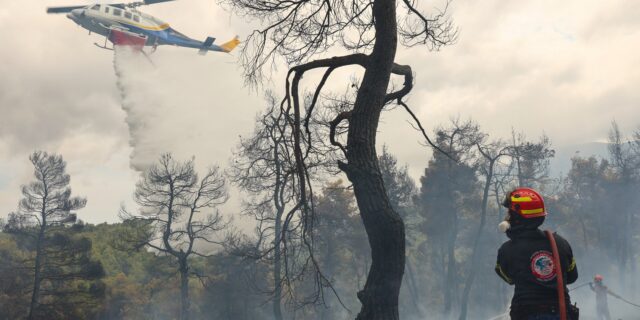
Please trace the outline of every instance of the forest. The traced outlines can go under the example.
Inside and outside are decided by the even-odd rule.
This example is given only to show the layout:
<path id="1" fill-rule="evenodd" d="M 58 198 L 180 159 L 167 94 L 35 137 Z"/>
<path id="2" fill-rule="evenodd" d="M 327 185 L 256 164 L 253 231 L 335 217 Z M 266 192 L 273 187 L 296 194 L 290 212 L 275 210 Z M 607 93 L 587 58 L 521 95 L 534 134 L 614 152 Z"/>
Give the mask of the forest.
<path id="1" fill-rule="evenodd" d="M 182 161 L 165 154 L 141 176 L 133 196 L 141 212 L 120 211 L 121 223 L 92 225 L 75 218 L 89 199 L 72 196 L 63 156 L 37 151 L 29 157 L 34 169 L 33 181 L 23 186 L 18 209 L 3 222 L 0 237 L 0 319 L 276 319 L 349 319 L 358 307 L 357 292 L 364 284 L 372 258 L 350 184 L 318 165 L 313 184 L 318 186 L 311 251 L 304 246 L 300 219 L 286 217 L 293 190 L 287 189 L 286 147 L 278 152 L 278 134 L 265 134 L 278 125 L 263 116 L 252 139 L 242 140 L 231 171 L 213 167 L 202 176 L 195 172 L 194 160 Z M 506 214 L 499 204 L 508 189 L 524 184 L 542 190 L 550 213 L 544 226 L 563 234 L 572 245 L 584 283 L 596 272 L 608 276 L 619 294 L 634 294 L 639 284 L 636 275 L 639 258 L 638 195 L 640 188 L 640 130 L 625 136 L 613 121 L 609 134 L 606 157 L 576 154 L 571 160 L 571 169 L 563 175 L 549 175 L 549 164 L 555 153 L 552 143 L 546 136 L 531 139 L 514 131 L 510 140 L 493 140 L 474 122 L 455 120 L 435 131 L 434 152 L 418 182 L 412 179 L 404 166 L 384 147 L 378 159 L 389 201 L 406 223 L 406 266 L 399 299 L 400 313 L 404 319 L 487 319 L 505 312 L 512 290 L 493 273 L 497 247 L 506 239 L 495 227 Z M 222 213 L 216 208 L 228 199 L 230 184 L 247 192 L 242 212 Z M 255 233 L 241 232 L 228 217 L 242 214 L 255 221 Z"/>

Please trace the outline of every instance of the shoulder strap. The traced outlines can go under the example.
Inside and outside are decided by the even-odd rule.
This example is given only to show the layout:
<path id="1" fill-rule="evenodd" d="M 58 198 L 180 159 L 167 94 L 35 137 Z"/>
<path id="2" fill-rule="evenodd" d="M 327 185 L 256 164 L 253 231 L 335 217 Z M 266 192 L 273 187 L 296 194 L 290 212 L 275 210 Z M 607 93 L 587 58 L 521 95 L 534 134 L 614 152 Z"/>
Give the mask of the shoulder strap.
<path id="1" fill-rule="evenodd" d="M 556 242 L 552 232 L 548 230 L 545 230 L 545 233 L 550 242 L 553 255 L 554 264 L 555 272 L 556 270 L 557 288 L 560 317 L 561 320 L 567 320 L 567 313 L 565 295 L 563 276 L 562 268 L 559 254 Z"/>

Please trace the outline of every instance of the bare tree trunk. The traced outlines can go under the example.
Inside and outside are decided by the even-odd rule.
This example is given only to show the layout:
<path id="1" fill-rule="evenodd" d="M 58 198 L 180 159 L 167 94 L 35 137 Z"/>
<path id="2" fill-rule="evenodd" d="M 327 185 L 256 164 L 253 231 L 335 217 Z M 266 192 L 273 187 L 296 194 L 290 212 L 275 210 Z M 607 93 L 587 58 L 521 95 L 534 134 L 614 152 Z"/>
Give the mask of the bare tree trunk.
<path id="1" fill-rule="evenodd" d="M 422 317 L 422 312 L 418 302 L 420 300 L 415 278 L 411 262 L 411 260 L 407 257 L 406 263 L 406 267 L 409 278 L 407 282 L 411 297 L 413 303 L 416 310 L 417 315 L 421 317 Z"/>
<path id="2" fill-rule="evenodd" d="M 190 303 L 189 296 L 189 273 L 188 275 L 189 269 L 188 264 L 185 258 L 180 258 L 180 269 L 181 291 L 181 303 L 180 320 L 189 320 L 189 307 Z"/>
<path id="3" fill-rule="evenodd" d="M 40 290 L 41 280 L 41 270 L 42 260 L 43 243 L 45 239 L 45 234 L 47 223 L 46 207 L 48 194 L 48 187 L 46 183 L 44 183 L 44 193 L 40 215 L 41 215 L 40 228 L 38 235 L 36 246 L 36 253 L 34 269 L 34 280 L 32 296 L 30 304 L 29 312 L 28 317 L 29 320 L 33 319 L 35 310 L 38 304 Z"/>
<path id="4" fill-rule="evenodd" d="M 283 175 L 279 155 L 279 145 L 281 142 L 281 139 L 273 139 L 274 147 L 273 154 L 276 172 L 275 183 L 273 195 L 273 201 L 276 212 L 274 227 L 275 236 L 274 237 L 274 299 L 273 304 L 274 320 L 282 320 L 281 300 L 282 298 L 282 281 L 281 274 L 282 270 L 281 249 L 282 223 L 282 219 L 285 209 L 285 205 L 281 199 L 281 197 L 285 183 L 281 180 Z M 276 125 L 271 129 L 275 131 Z"/>
<path id="5" fill-rule="evenodd" d="M 394 0 L 374 1 L 373 10 L 376 32 L 376 41 L 357 96 L 349 123 L 347 143 L 347 155 L 348 165 L 340 164 L 353 184 L 355 195 L 371 249 L 372 262 L 364 289 L 357 294 L 362 307 L 356 319 L 361 320 L 399 320 L 398 298 L 405 266 L 405 228 L 401 217 L 391 207 L 379 168 L 375 149 L 376 135 L 380 114 L 383 107 L 397 45 L 396 4 Z"/>
<path id="6" fill-rule="evenodd" d="M 456 284 L 455 278 L 456 276 L 455 245 L 458 231 L 458 223 L 457 212 L 452 215 L 452 230 L 449 236 L 447 247 L 447 272 L 444 285 L 445 296 L 444 299 L 444 312 L 445 316 L 449 316 L 451 312 Z"/>
<path id="7" fill-rule="evenodd" d="M 275 222 L 274 259 L 274 297 L 273 304 L 274 320 L 282 320 L 281 300 L 282 296 L 281 271 L 282 264 L 281 257 L 281 248 L 280 244 L 281 232 L 281 220 L 283 212 L 279 206 L 277 210 Z"/>
<path id="8" fill-rule="evenodd" d="M 35 314 L 34 313 L 36 308 L 37 308 L 39 297 L 41 281 L 41 274 L 42 254 L 44 238 L 45 235 L 46 221 L 47 220 L 43 219 L 38 236 L 36 246 L 36 253 L 34 271 L 34 281 L 32 295 L 29 309 L 28 320 L 34 319 Z"/>
<path id="9" fill-rule="evenodd" d="M 482 235 L 486 222 L 486 218 L 490 185 L 493 178 L 493 171 L 494 159 L 489 164 L 488 172 L 485 183 L 483 193 L 481 215 L 481 220 L 477 232 L 474 245 L 473 247 L 471 263 L 469 270 L 469 275 L 465 283 L 461 305 L 461 312 L 458 320 L 466 320 L 467 316 L 468 300 L 470 292 L 472 286 L 478 269 L 477 265 L 479 259 L 478 248 L 481 241 Z"/>
<path id="10" fill-rule="evenodd" d="M 334 265 L 335 263 L 333 257 L 333 253 L 335 252 L 334 243 L 333 237 L 330 236 L 326 238 L 327 242 L 327 246 L 325 256 L 326 254 L 325 263 L 325 274 L 332 283 L 334 280 Z M 325 304 L 322 308 L 320 319 L 325 320 L 331 319 L 332 314 L 330 311 L 331 305 L 328 300 L 325 300 Z"/>
<path id="11" fill-rule="evenodd" d="M 586 227 L 585 220 L 586 219 L 580 219 L 583 235 L 583 240 L 585 247 L 585 249 L 588 249 L 588 237 L 589 235 Z"/>

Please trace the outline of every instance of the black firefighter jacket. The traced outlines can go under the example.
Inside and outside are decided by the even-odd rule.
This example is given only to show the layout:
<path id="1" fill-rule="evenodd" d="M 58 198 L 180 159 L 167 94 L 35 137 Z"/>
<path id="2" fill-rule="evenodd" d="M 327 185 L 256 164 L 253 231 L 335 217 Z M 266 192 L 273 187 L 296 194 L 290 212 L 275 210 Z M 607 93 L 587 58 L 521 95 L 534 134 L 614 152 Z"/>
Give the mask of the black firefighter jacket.
<path id="1" fill-rule="evenodd" d="M 545 235 L 540 229 L 509 230 L 507 234 L 511 240 L 504 243 L 499 250 L 495 271 L 502 279 L 511 285 L 516 285 L 511 305 L 512 310 L 534 306 L 540 306 L 557 307 L 558 303 L 556 273 L 553 262 L 553 256 L 550 243 Z M 575 282 L 578 276 L 576 264 L 570 245 L 565 239 L 554 233 L 561 262 L 567 306 L 571 303 L 566 285 Z"/>

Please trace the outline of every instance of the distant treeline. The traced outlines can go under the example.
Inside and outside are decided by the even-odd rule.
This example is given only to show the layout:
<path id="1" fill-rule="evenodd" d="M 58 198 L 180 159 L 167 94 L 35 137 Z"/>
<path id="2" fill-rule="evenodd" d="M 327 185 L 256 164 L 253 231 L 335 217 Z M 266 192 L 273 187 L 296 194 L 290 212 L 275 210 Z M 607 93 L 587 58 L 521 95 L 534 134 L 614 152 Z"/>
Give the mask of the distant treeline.
<path id="1" fill-rule="evenodd" d="M 145 171 L 137 185 L 135 199 L 141 212 L 120 211 L 122 223 L 89 225 L 76 218 L 75 212 L 83 208 L 87 200 L 72 196 L 62 156 L 35 151 L 30 158 L 34 166 L 34 181 L 24 186 L 17 211 L 9 215 L 0 234 L 0 319 L 352 319 L 360 304 L 356 294 L 365 284 L 371 259 L 367 239 L 351 187 L 327 172 L 313 177 L 320 190 L 312 201 L 315 212 L 312 223 L 287 215 L 288 197 L 295 197 L 295 191 L 285 188 L 287 175 L 277 175 L 276 167 L 288 172 L 286 154 L 271 153 L 272 159 L 259 146 L 274 146 L 267 140 L 242 144 L 234 169 L 225 173 L 213 167 L 201 179 L 194 170 L 193 160 L 180 163 L 167 153 Z M 492 140 L 473 122 L 456 121 L 437 130 L 434 142 L 436 147 L 418 183 L 412 180 L 404 166 L 384 147 L 378 161 L 390 202 L 406 223 L 407 258 L 400 302 L 402 319 L 486 319 L 505 311 L 511 290 L 493 274 L 497 247 L 506 238 L 495 229 L 506 213 L 499 205 L 506 191 L 518 185 L 541 189 L 549 212 L 545 227 L 558 231 L 571 242 L 585 282 L 595 273 L 627 275 L 636 273 L 639 260 L 640 176 L 640 129 L 626 139 L 614 122 L 609 133 L 608 158 L 574 156 L 569 173 L 561 177 L 549 177 L 548 165 L 555 153 L 547 136 L 531 140 L 516 132 L 507 140 Z M 225 220 L 215 207 L 227 201 L 226 184 L 229 179 L 249 193 L 241 213 L 256 219 L 255 234 L 240 234 L 229 220 Z M 625 290 L 633 290 L 638 278 L 627 278 Z M 287 226 L 303 222 L 314 227 L 302 230 Z M 312 245 L 305 247 L 303 232 L 311 232 Z M 257 172 L 253 166 L 262 161 L 263 166 Z"/>

